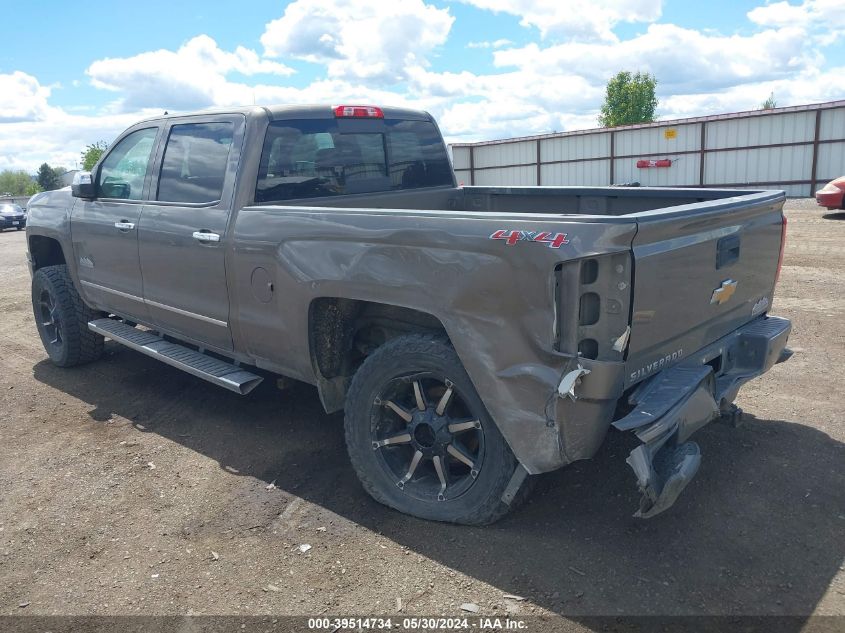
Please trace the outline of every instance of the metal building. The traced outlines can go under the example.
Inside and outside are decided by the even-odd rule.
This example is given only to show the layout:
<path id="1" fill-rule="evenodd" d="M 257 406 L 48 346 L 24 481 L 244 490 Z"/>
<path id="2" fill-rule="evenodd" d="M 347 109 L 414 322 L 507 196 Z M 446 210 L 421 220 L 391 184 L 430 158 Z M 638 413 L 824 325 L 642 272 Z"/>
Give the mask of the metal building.
<path id="1" fill-rule="evenodd" d="M 845 173 L 845 100 L 832 102 L 674 120 L 645 124 L 559 133 L 476 143 L 458 143 L 451 146 L 457 180 L 467 185 L 563 185 L 600 186 L 637 181 L 646 186 L 738 187 L 783 189 L 791 196 L 811 196 L 820 185 Z"/>

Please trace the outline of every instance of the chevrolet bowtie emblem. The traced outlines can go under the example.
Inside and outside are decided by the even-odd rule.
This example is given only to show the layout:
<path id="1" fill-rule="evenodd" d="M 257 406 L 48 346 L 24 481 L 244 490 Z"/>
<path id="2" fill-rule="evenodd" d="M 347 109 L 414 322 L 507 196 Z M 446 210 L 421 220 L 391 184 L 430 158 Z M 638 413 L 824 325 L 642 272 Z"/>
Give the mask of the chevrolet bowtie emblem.
<path id="1" fill-rule="evenodd" d="M 710 302 L 712 304 L 723 304 L 729 300 L 732 297 L 736 290 L 738 282 L 730 279 L 729 279 L 722 282 L 719 288 L 715 289 L 712 294 Z"/>

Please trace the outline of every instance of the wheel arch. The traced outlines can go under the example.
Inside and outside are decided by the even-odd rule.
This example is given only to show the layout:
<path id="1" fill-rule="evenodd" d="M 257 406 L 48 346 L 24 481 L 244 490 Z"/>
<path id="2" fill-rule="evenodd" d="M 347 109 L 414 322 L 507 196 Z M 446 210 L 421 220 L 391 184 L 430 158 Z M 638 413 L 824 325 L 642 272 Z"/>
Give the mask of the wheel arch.
<path id="1" fill-rule="evenodd" d="M 56 239 L 41 235 L 30 235 L 28 238 L 28 247 L 32 265 L 33 272 L 38 270 L 47 266 L 60 265 L 66 265 L 67 261 L 61 243 Z"/>
<path id="2" fill-rule="evenodd" d="M 443 322 L 433 314 L 416 309 L 391 304 L 338 297 L 319 297 L 310 302 L 308 314 L 308 331 L 310 356 L 321 400 L 327 412 L 342 410 L 349 386 L 357 368 L 371 353 L 390 340 L 409 333 L 428 333 L 440 335 L 448 341 L 449 337 Z"/>

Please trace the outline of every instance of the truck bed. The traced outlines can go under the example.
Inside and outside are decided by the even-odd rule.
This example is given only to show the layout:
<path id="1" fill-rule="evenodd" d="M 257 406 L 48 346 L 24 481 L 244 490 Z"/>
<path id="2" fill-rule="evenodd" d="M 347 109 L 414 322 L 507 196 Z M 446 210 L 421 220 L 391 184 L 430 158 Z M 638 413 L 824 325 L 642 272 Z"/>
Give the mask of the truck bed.
<path id="1" fill-rule="evenodd" d="M 322 206 L 343 209 L 369 209 L 381 218 L 370 221 L 385 228 L 414 210 L 415 227 L 441 231 L 445 220 L 438 212 L 449 211 L 450 229 L 467 236 L 457 221 L 483 218 L 508 234 L 513 231 L 551 231 L 568 235 L 569 244 L 553 251 L 558 267 L 559 351 L 593 360 L 626 362 L 625 387 L 639 382 L 768 311 L 776 277 L 778 252 L 783 233 L 782 218 L 783 192 L 712 189 L 613 187 L 460 187 L 346 196 L 298 201 L 277 209 L 308 214 Z M 628 257 L 593 256 L 607 251 L 611 236 L 628 231 Z M 614 345 L 630 326 L 627 348 L 620 352 Z M 492 236 L 472 221 L 470 230 L 481 240 Z M 456 242 L 452 256 L 457 263 L 461 258 L 461 247 Z M 610 266 L 624 270 L 616 281 Z M 463 250 L 477 249 L 474 239 Z M 592 273 L 596 269 L 594 281 L 583 283 Z"/>
<path id="2" fill-rule="evenodd" d="M 456 210 L 499 213 L 527 213 L 600 216 L 627 216 L 652 211 L 668 211 L 674 207 L 725 200 L 735 201 L 739 198 L 745 201 L 776 196 L 776 192 L 756 190 L 680 188 L 603 187 L 580 187 L 487 186 L 483 187 L 446 187 L 394 192 L 372 193 L 285 201 L 270 206 L 320 206 L 362 208 L 385 208 L 423 210 Z"/>

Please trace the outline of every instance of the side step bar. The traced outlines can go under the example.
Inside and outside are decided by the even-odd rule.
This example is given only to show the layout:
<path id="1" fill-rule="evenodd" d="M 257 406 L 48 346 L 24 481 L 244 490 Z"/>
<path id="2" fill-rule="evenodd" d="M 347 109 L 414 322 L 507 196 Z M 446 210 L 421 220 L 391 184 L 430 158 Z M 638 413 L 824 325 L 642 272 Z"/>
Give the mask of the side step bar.
<path id="1" fill-rule="evenodd" d="M 181 370 L 242 395 L 249 394 L 264 378 L 236 366 L 203 354 L 181 345 L 167 341 L 153 332 L 141 330 L 114 319 L 103 318 L 91 321 L 87 324 L 90 330 L 125 346 L 166 363 Z"/>

